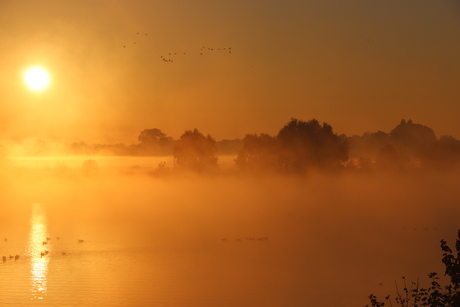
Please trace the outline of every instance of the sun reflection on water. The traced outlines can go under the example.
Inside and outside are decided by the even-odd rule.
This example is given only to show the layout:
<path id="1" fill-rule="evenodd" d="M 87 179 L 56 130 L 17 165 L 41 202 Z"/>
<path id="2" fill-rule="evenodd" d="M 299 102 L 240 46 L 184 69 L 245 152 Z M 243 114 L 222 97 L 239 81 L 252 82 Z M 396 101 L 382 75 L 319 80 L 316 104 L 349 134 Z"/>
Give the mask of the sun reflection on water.
<path id="1" fill-rule="evenodd" d="M 45 298 L 47 294 L 47 278 L 49 259 L 47 255 L 51 248 L 48 235 L 46 213 L 44 206 L 41 204 L 33 204 L 32 210 L 30 234 L 29 235 L 29 242 L 28 253 L 30 257 L 31 265 L 30 271 L 31 289 L 31 293 L 32 295 L 31 300 L 40 300 Z"/>

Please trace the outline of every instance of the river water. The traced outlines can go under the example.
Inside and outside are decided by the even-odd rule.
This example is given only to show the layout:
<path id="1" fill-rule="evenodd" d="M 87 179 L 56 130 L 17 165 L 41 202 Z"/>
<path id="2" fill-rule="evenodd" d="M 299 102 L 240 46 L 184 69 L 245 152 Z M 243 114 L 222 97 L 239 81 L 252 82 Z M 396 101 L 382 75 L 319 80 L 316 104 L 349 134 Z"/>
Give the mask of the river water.
<path id="1" fill-rule="evenodd" d="M 439 239 L 446 239 L 452 244 L 459 226 L 458 183 L 444 176 L 399 176 L 396 183 L 393 178 L 322 176 L 307 179 L 291 178 L 202 178 L 194 177 L 161 179 L 140 175 L 100 176 L 96 178 L 82 178 L 70 175 L 29 173 L 2 177 L 0 228 L 0 257 L 7 257 L 0 264 L 0 306 L 318 306 L 364 306 L 370 293 L 382 295 L 395 293 L 395 282 L 402 276 L 416 280 L 433 271 L 442 272 Z"/>

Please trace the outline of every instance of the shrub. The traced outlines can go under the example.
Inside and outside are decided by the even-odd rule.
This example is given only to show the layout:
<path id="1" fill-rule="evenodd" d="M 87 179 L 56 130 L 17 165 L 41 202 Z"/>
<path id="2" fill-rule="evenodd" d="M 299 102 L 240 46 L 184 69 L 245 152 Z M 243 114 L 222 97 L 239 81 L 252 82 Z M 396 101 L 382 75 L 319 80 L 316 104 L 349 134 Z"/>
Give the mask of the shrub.
<path id="1" fill-rule="evenodd" d="M 402 307 L 417 307 L 421 306 L 438 307 L 460 307 L 460 231 L 459 229 L 455 247 L 456 252 L 455 254 L 444 239 L 440 241 L 443 254 L 442 261 L 445 266 L 445 271 L 444 275 L 448 276 L 450 280 L 450 284 L 442 286 L 439 281 L 439 277 L 437 273 L 433 272 L 427 275 L 431 279 L 430 286 L 426 288 L 421 288 L 418 281 L 413 283 L 408 287 L 405 279 L 403 276 L 403 289 L 401 293 L 396 283 L 396 290 L 395 303 Z M 386 306 L 384 302 L 378 301 L 376 295 L 372 294 L 369 296 L 370 304 L 365 307 L 381 307 Z M 393 301 L 389 295 L 384 298 L 389 302 L 390 306 L 393 306 Z"/>

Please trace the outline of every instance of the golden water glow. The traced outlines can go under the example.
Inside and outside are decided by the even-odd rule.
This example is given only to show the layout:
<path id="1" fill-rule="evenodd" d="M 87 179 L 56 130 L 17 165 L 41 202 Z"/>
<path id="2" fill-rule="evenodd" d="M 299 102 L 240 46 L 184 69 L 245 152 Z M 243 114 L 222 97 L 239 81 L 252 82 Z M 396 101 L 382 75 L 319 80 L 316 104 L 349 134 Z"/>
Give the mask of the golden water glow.
<path id="1" fill-rule="evenodd" d="M 33 204 L 32 210 L 30 234 L 29 235 L 29 244 L 28 251 L 31 263 L 30 271 L 31 291 L 31 300 L 40 300 L 45 298 L 47 294 L 47 278 L 49 259 L 49 255 L 42 255 L 46 250 L 50 250 L 50 244 L 47 240 L 48 235 L 46 213 L 44 206 L 41 204 Z M 46 245 L 42 243 L 47 242 Z"/>
<path id="2" fill-rule="evenodd" d="M 43 90 L 49 85 L 50 81 L 50 77 L 48 73 L 44 68 L 38 67 L 34 67 L 27 69 L 25 73 L 24 74 L 24 80 L 27 86 L 31 89 L 37 91 L 39 91 Z"/>

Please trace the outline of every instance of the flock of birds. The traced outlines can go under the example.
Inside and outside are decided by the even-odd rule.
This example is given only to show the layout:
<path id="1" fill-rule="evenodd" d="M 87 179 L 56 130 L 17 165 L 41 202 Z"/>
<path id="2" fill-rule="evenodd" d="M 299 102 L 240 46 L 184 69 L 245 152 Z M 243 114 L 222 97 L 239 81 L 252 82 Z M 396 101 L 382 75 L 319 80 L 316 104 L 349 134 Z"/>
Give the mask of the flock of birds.
<path id="1" fill-rule="evenodd" d="M 15 261 L 19 259 L 20 257 L 20 255 L 16 254 L 17 255 L 2 256 L 2 260 L 4 264 L 7 260 L 11 260 L 14 259 Z M 47 255 L 49 255 L 49 251 L 45 249 L 46 250 L 44 250 L 40 252 L 40 256 L 43 257 Z M 46 237 L 44 241 L 42 241 L 42 245 L 44 246 L 48 244 L 48 243 L 51 239 L 50 237 Z M 82 239 L 78 239 L 77 242 L 80 243 L 84 243 L 84 240 Z M 63 255 L 67 255 L 67 253 L 63 251 L 62 254 Z M 3 240 L 6 242 L 9 240 L 6 238 Z M 60 237 L 56 237 L 57 240 L 60 240 Z"/>
<path id="2" fill-rule="evenodd" d="M 232 47 L 218 47 L 220 48 L 208 47 L 202 46 L 199 53 L 200 56 L 203 56 L 207 51 L 212 52 L 221 52 L 232 53 Z M 187 53 L 186 52 L 180 53 L 174 52 L 170 52 L 166 55 L 160 55 L 160 59 L 164 61 L 165 62 L 170 62 L 168 63 L 174 62 L 173 56 L 174 57 L 175 57 L 179 55 L 186 55 Z"/>
<path id="3" fill-rule="evenodd" d="M 123 45 L 123 48 L 127 48 L 128 46 L 127 45 Z M 134 40 L 133 45 L 136 45 L 137 41 L 135 41 Z M 141 33 L 139 32 L 135 33 L 138 35 L 141 35 Z M 143 34 L 146 36 L 149 34 L 145 33 Z"/>
<path id="4" fill-rule="evenodd" d="M 216 52 L 231 54 L 232 52 L 232 47 L 210 47 L 202 46 L 199 51 L 193 52 L 193 54 L 202 56 L 206 53 L 209 52 L 218 53 Z M 169 52 L 162 55 L 160 55 L 160 60 L 167 63 L 170 63 L 174 62 L 175 58 L 179 56 L 183 56 L 187 55 L 187 52 Z M 138 42 L 141 36 L 147 36 L 148 34 L 149 33 L 145 33 L 137 32 L 136 35 L 137 35 L 139 39 L 133 41 L 132 46 L 137 45 Z M 130 46 L 125 44 L 122 48 L 127 48 Z"/>

